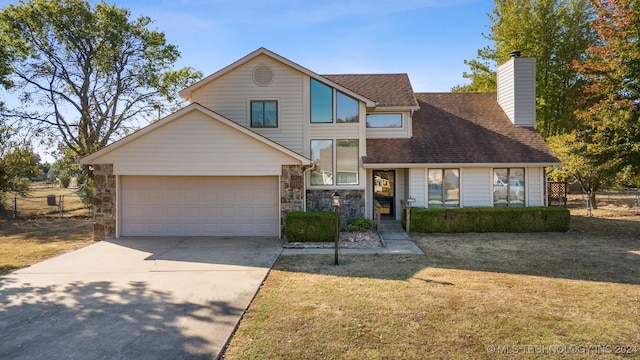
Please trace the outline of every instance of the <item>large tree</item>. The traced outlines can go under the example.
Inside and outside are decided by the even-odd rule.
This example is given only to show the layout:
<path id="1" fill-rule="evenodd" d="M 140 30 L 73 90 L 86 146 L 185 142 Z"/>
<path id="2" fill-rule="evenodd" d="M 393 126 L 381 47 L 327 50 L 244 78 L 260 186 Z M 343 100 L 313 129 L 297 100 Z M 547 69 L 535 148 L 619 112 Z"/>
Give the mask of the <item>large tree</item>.
<path id="1" fill-rule="evenodd" d="M 597 14 L 592 23 L 592 28 L 598 33 L 598 41 L 588 48 L 585 57 L 576 63 L 576 68 L 586 82 L 583 107 L 577 114 L 580 123 L 579 140 L 589 144 L 593 160 L 598 164 L 610 164 L 611 169 L 621 176 L 634 177 L 640 173 L 640 0 L 602 0 L 593 2 Z"/>
<path id="2" fill-rule="evenodd" d="M 495 6 L 492 13 L 488 15 L 491 23 L 490 32 L 483 35 L 494 44 L 479 50 L 477 59 L 464 61 L 470 68 L 470 72 L 462 75 L 471 80 L 471 84 L 454 87 L 453 91 L 463 92 L 470 91 L 496 91 L 496 71 L 497 65 L 507 61 L 512 51 L 519 50 L 525 56 L 534 56 L 536 60 L 537 129 L 544 137 L 569 131 L 575 123 L 574 112 L 576 110 L 575 103 L 581 92 L 581 81 L 575 70 L 571 65 L 574 60 L 580 58 L 594 37 L 594 33 L 589 27 L 592 11 L 587 0 L 495 0 Z"/>
<path id="3" fill-rule="evenodd" d="M 11 81 L 25 106 L 10 113 L 13 119 L 21 119 L 38 134 L 47 135 L 80 157 L 86 155 L 157 117 L 159 104 L 178 104 L 177 90 L 188 85 L 200 77 L 200 73 L 190 68 L 174 69 L 174 65 L 180 54 L 176 46 L 167 43 L 163 33 L 149 28 L 152 19 L 142 16 L 131 20 L 129 10 L 120 8 L 101 2 L 93 6 L 85 0 L 33 0 L 7 6 L 0 14 L 0 51 L 5 57 Z"/>

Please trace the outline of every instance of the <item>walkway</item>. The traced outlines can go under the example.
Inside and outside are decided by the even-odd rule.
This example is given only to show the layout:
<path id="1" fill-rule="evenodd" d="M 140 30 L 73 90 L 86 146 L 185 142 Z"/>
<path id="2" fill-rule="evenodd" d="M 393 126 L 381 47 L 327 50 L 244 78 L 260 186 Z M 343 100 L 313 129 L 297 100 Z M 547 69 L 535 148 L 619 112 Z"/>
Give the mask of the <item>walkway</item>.
<path id="1" fill-rule="evenodd" d="M 380 225 L 379 234 L 385 247 L 365 248 L 340 248 L 339 253 L 343 255 L 365 255 L 369 254 L 424 255 L 423 251 L 414 243 L 404 231 L 399 221 L 383 221 Z M 294 255 L 313 254 L 317 255 L 328 254 L 335 254 L 334 248 L 285 248 L 281 255 Z"/>

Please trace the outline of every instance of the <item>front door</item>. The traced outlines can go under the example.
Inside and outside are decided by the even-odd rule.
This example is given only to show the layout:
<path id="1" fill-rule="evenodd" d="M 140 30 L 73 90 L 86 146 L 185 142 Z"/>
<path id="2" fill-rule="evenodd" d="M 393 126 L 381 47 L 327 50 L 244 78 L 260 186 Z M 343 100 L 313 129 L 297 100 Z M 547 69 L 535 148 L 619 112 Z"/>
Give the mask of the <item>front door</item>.
<path id="1" fill-rule="evenodd" d="M 373 186 L 374 200 L 380 204 L 381 208 L 380 214 L 384 218 L 395 218 L 395 212 L 394 208 L 395 198 L 395 170 L 373 170 Z"/>

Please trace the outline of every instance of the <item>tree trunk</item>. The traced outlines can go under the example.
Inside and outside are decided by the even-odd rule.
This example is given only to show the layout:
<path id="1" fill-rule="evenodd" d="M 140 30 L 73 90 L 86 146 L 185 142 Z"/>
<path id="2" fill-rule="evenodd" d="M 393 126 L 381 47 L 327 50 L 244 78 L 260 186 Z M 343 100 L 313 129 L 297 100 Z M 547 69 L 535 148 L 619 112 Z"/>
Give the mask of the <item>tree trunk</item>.
<path id="1" fill-rule="evenodd" d="M 595 191 L 591 191 L 591 192 L 589 195 L 591 206 L 592 209 L 596 209 L 598 208 L 596 200 L 596 193 Z"/>

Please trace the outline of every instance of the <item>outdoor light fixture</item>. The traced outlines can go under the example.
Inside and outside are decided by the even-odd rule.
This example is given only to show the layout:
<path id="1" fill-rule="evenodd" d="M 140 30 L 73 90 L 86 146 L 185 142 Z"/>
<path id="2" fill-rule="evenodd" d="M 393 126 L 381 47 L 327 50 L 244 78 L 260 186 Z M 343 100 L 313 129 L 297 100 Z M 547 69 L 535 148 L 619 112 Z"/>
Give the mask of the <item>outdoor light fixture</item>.
<path id="1" fill-rule="evenodd" d="M 333 193 L 332 198 L 332 206 L 335 207 L 339 207 L 340 205 L 340 196 L 338 192 L 337 191 Z"/>
<path id="2" fill-rule="evenodd" d="M 408 207 L 412 207 L 412 204 L 416 202 L 416 199 L 410 196 L 410 197 L 407 198 L 406 202 Z"/>

